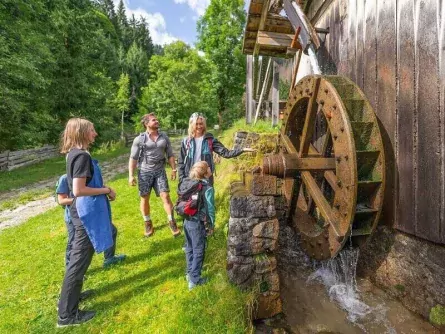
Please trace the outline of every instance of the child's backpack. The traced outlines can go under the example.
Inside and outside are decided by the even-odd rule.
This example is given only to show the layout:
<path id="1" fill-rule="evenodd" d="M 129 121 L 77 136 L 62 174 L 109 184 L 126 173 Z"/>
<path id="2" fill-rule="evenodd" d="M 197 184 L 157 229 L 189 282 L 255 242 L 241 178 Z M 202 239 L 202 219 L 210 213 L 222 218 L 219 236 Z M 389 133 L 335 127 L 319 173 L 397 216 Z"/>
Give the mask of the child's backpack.
<path id="1" fill-rule="evenodd" d="M 201 207 L 203 186 L 201 181 L 197 180 L 184 180 L 183 184 L 184 186 L 186 181 L 187 187 L 181 187 L 180 191 L 178 191 L 178 197 L 177 201 L 175 205 L 175 210 L 178 215 L 185 219 L 189 219 L 199 213 Z"/>

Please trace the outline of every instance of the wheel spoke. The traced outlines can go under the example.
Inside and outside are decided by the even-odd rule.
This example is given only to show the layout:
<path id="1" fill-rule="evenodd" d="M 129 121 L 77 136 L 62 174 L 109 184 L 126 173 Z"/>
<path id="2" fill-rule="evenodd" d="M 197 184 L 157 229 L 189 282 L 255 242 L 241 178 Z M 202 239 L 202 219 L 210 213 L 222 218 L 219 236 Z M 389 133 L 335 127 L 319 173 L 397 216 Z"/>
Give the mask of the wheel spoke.
<path id="1" fill-rule="evenodd" d="M 321 80 L 321 78 L 316 78 L 313 87 L 312 92 L 313 94 L 309 102 L 307 109 L 303 131 L 300 144 L 300 149 L 299 154 L 301 158 L 306 155 L 309 149 L 310 142 L 312 138 L 312 134 L 313 134 L 318 107 L 316 101 Z"/>
<path id="2" fill-rule="evenodd" d="M 319 209 L 321 214 L 325 220 L 332 228 L 337 237 L 341 237 L 340 231 L 337 225 L 337 220 L 335 215 L 331 207 L 318 186 L 315 180 L 310 173 L 311 172 L 303 171 L 301 173 L 302 179 L 311 197 Z"/>

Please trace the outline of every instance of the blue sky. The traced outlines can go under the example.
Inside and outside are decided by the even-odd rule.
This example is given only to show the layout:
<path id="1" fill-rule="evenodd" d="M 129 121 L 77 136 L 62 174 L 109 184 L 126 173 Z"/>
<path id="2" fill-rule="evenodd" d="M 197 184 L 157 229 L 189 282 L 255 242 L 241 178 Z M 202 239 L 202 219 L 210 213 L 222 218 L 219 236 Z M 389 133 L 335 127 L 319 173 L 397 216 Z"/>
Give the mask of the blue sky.
<path id="1" fill-rule="evenodd" d="M 141 15 L 147 19 L 152 39 L 157 44 L 168 44 L 175 40 L 181 40 L 191 45 L 196 42 L 196 23 L 199 17 L 204 14 L 205 10 L 209 4 L 211 0 L 124 0 L 128 16 L 135 15 L 138 19 Z M 116 7 L 119 0 L 114 0 Z"/>

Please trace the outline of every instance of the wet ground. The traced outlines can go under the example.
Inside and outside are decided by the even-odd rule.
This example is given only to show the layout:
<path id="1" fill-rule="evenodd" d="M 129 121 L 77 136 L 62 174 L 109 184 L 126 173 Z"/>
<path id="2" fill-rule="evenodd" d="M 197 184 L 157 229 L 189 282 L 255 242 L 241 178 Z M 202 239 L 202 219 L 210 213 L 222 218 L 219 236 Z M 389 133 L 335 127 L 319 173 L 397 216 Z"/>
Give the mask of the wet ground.
<path id="1" fill-rule="evenodd" d="M 353 334 L 360 333 L 382 333 L 397 334 L 420 333 L 418 334 L 440 333 L 440 331 L 431 325 L 424 319 L 408 310 L 398 301 L 388 295 L 382 290 L 372 284 L 369 280 L 355 277 L 355 265 L 360 258 L 358 252 L 346 252 L 343 259 L 337 258 L 336 262 L 315 262 L 309 259 L 298 246 L 299 242 L 298 237 L 290 227 L 286 226 L 280 228 L 279 240 L 280 246 L 277 257 L 280 279 L 281 293 L 285 318 L 280 317 L 257 324 L 256 333 L 298 333 L 302 334 L 327 333 Z"/>

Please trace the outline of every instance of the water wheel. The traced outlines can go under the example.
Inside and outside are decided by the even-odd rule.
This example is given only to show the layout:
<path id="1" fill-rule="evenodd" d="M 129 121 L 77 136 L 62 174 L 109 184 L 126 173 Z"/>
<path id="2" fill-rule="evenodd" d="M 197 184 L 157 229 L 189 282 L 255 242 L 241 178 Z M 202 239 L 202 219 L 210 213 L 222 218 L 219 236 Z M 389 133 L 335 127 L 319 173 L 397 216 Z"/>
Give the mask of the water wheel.
<path id="1" fill-rule="evenodd" d="M 370 104 L 360 89 L 349 79 L 339 76 L 306 76 L 295 86 L 289 97 L 280 133 L 280 154 L 264 157 L 263 172 L 284 178 L 284 195 L 289 202 L 289 220 L 301 235 L 301 246 L 310 257 L 320 260 L 335 257 L 345 244 L 350 242 L 354 245 L 362 246 L 377 225 L 382 207 L 385 181 L 384 168 L 385 164 L 382 140 L 376 116 Z"/>

